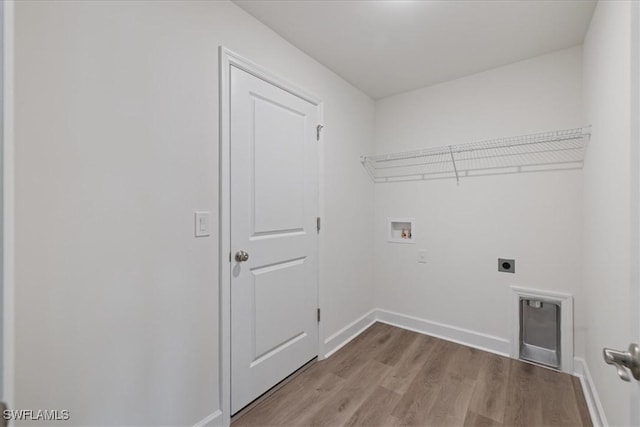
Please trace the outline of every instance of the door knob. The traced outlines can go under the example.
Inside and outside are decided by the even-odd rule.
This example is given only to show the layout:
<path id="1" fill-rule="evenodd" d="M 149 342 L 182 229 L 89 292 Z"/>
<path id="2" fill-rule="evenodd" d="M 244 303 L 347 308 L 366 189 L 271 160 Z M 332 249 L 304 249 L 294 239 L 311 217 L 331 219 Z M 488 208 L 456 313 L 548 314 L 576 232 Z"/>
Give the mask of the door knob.
<path id="1" fill-rule="evenodd" d="M 235 255 L 235 260 L 238 262 L 245 262 L 249 259 L 249 255 L 247 252 L 240 250 L 242 251 L 238 251 Z"/>
<path id="2" fill-rule="evenodd" d="M 628 368 L 635 379 L 640 381 L 640 346 L 637 344 L 631 343 L 627 351 L 620 351 L 607 348 L 603 348 L 603 356 L 607 364 L 614 365 L 620 378 L 625 381 L 630 381 L 631 378 L 627 370 Z"/>

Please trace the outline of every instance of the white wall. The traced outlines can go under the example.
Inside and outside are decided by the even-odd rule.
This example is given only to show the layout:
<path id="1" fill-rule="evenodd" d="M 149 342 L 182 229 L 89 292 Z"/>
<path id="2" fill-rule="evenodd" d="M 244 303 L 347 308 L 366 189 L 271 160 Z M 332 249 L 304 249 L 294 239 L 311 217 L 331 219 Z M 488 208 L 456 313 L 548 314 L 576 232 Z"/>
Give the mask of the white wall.
<path id="1" fill-rule="evenodd" d="M 369 290 L 371 280 L 373 187 L 358 162 L 359 153 L 372 151 L 374 102 L 229 2 L 39 2 L 20 1 L 16 8 L 16 188 L 16 408 L 70 409 L 72 424 L 191 425 L 219 409 L 218 328 L 218 232 L 207 238 L 193 238 L 193 210 L 212 210 L 212 224 L 218 223 L 218 45 L 224 45 L 324 99 L 324 146 L 325 178 L 321 298 L 325 338 L 374 306 Z"/>
<path id="2" fill-rule="evenodd" d="M 584 300 L 581 293 L 582 171 L 563 171 L 526 174 L 462 178 L 459 187 L 453 179 L 402 183 L 376 184 L 375 246 L 376 302 L 379 307 L 508 340 L 510 316 L 510 285 L 516 285 L 544 290 L 569 292 L 575 296 L 576 352 L 581 353 L 584 318 Z M 381 100 L 376 103 L 376 154 L 583 126 L 581 86 L 581 47 L 575 47 L 445 83 Z M 414 217 L 417 222 L 417 245 L 387 243 L 385 231 L 387 217 Z M 497 257 L 516 258 L 516 274 L 498 273 Z M 427 249 L 428 264 L 417 263 L 417 249 Z"/>
<path id="3" fill-rule="evenodd" d="M 632 304 L 637 311 L 637 301 L 630 301 L 630 294 L 631 177 L 630 166 L 630 3 L 625 1 L 617 2 L 600 1 L 597 6 L 584 44 L 584 82 L 585 120 L 593 125 L 592 136 L 586 158 L 584 172 L 584 285 L 588 300 L 589 315 L 587 320 L 586 359 L 610 425 L 630 425 L 629 392 L 637 385 L 620 381 L 613 367 L 603 364 L 602 347 L 626 349 L 632 337 L 630 327 L 631 319 L 629 309 Z"/>

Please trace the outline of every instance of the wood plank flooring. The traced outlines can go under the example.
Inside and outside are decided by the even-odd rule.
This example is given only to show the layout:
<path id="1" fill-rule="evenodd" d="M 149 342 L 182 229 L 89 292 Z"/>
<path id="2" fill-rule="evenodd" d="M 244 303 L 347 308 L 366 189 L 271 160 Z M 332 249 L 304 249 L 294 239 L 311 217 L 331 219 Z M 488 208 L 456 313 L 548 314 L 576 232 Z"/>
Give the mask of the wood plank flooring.
<path id="1" fill-rule="evenodd" d="M 376 323 L 331 357 L 314 364 L 233 422 L 232 427 L 253 426 L 554 426 L 592 426 L 579 380 L 569 375 L 380 323 Z"/>

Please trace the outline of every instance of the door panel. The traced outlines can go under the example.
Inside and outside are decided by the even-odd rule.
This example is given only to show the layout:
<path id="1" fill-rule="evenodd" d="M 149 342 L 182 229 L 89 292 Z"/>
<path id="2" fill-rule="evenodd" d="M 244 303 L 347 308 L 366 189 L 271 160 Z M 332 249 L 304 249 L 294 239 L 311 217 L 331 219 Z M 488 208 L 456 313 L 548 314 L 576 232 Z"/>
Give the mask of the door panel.
<path id="1" fill-rule="evenodd" d="M 317 106 L 233 66 L 230 73 L 231 95 L 230 103 L 231 166 L 231 255 L 242 250 L 249 254 L 247 261 L 239 262 L 232 256 L 231 301 L 231 402 L 233 414 L 317 355 L 318 324 L 316 319 L 317 297 L 317 243 L 316 220 L 318 209 L 318 162 L 315 129 L 318 119 Z"/>
<path id="2" fill-rule="evenodd" d="M 257 364 L 259 359 L 265 355 L 291 343 L 296 338 L 305 333 L 303 326 L 290 321 L 291 318 L 299 319 L 305 316 L 303 304 L 298 304 L 305 299 L 305 288 L 299 284 L 304 283 L 304 258 L 253 270 L 255 314 L 254 318 L 255 338 L 255 358 L 252 364 Z"/>
<path id="3" fill-rule="evenodd" d="M 304 207 L 304 197 L 303 160 L 304 144 L 300 143 L 304 138 L 306 117 L 281 105 L 257 97 L 253 100 L 255 123 L 253 147 L 255 169 L 254 188 L 254 236 L 294 230 L 301 231 L 303 227 Z M 283 161 L 283 152 L 293 161 Z"/>

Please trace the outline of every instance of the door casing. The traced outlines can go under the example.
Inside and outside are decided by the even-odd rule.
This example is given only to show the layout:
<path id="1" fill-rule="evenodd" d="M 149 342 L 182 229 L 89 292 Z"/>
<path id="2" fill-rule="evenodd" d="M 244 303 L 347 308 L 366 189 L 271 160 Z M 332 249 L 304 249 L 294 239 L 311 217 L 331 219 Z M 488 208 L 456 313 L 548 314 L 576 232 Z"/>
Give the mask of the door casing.
<path id="1" fill-rule="evenodd" d="M 230 291 L 231 279 L 231 242 L 230 229 L 231 225 L 230 210 L 231 187 L 230 178 L 230 67 L 234 66 L 252 75 L 301 98 L 318 107 L 318 124 L 323 123 L 323 103 L 321 99 L 303 90 L 260 66 L 222 46 L 219 46 L 219 241 L 219 340 L 220 404 L 223 425 L 230 426 L 231 410 L 231 305 Z M 323 139 L 321 135 L 318 142 L 318 171 L 319 199 L 318 203 L 320 216 L 324 217 L 324 181 L 323 168 L 324 160 Z M 322 262 L 323 232 L 318 235 L 318 303 L 320 310 L 323 304 L 322 291 Z M 323 359 L 323 340 L 324 334 L 323 321 L 318 324 L 318 359 Z"/>
<path id="2" fill-rule="evenodd" d="M 14 295 L 15 283 L 14 260 L 14 213 L 15 207 L 14 196 L 15 190 L 14 167 L 14 68 L 15 0 L 3 0 L 1 49 L 2 59 L 2 135 L 0 149 L 2 153 L 1 179 L 2 183 L 1 207 L 2 273 L 0 280 L 1 304 L 2 305 L 1 322 L 2 333 L 1 366 L 2 395 L 0 397 L 10 408 L 14 408 Z"/>
<path id="3" fill-rule="evenodd" d="M 630 100 L 630 157 L 631 163 L 630 167 L 631 177 L 630 189 L 631 213 L 631 246 L 630 294 L 629 302 L 631 342 L 640 343 L 640 3 L 633 0 L 630 4 L 631 26 L 630 61 L 631 65 Z M 630 425 L 640 425 L 640 382 L 632 380 L 634 384 L 630 397 Z"/>

